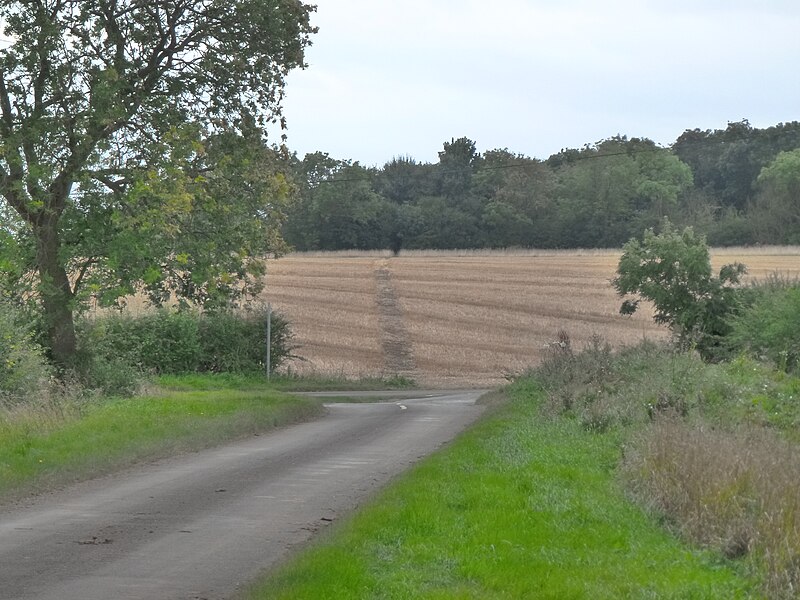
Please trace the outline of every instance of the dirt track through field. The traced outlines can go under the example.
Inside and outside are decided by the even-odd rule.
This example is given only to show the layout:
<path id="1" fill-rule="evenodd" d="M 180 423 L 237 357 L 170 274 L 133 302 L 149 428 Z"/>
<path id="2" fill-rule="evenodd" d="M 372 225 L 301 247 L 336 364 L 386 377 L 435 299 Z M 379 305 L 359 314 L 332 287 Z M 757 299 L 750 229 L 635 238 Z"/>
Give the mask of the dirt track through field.
<path id="1" fill-rule="evenodd" d="M 392 282 L 392 275 L 386 260 L 376 261 L 374 272 L 376 284 L 376 301 L 379 311 L 379 320 L 381 343 L 384 353 L 384 371 L 388 374 L 392 375 L 396 374 L 413 378 L 415 374 L 415 365 L 410 337 L 405 324 L 403 310 Z"/>
<path id="2" fill-rule="evenodd" d="M 275 564 L 319 530 L 351 510 L 392 477 L 455 436 L 481 414 L 483 408 L 475 404 L 479 389 L 453 392 L 392 392 L 383 403 L 332 404 L 323 418 L 214 449 L 173 458 L 89 482 L 0 511 L 0 598 L 7 600 L 187 600 L 228 598 L 265 568 Z"/>

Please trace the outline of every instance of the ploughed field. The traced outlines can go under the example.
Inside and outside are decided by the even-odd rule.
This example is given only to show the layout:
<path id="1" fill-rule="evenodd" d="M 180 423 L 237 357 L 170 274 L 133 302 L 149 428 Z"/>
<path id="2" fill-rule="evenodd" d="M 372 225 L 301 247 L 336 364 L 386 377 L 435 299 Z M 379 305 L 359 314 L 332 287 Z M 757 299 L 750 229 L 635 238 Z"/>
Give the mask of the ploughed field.
<path id="1" fill-rule="evenodd" d="M 506 377 L 537 363 L 563 329 L 577 350 L 597 336 L 614 346 L 667 337 L 667 330 L 654 324 L 647 309 L 629 318 L 618 314 L 620 301 L 610 284 L 620 255 L 618 251 L 410 252 L 394 257 L 384 253 L 298 253 L 270 262 L 264 299 L 289 318 L 295 331 L 296 353 L 303 358 L 288 365 L 293 372 L 352 376 L 403 375 L 429 386 L 487 386 L 502 383 Z M 715 267 L 735 260 L 747 264 L 750 277 L 762 278 L 776 271 L 791 277 L 800 276 L 800 248 L 723 249 L 712 254 Z"/>

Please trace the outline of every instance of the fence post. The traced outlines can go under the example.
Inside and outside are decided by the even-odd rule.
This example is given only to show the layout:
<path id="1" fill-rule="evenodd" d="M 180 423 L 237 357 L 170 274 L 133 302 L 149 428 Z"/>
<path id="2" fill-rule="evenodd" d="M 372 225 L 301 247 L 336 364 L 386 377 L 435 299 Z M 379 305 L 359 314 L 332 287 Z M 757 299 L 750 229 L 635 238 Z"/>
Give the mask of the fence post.
<path id="1" fill-rule="evenodd" d="M 267 308 L 266 342 L 266 356 L 265 363 L 266 373 L 266 377 L 269 381 L 271 374 L 271 328 L 272 308 L 270 303 Z"/>

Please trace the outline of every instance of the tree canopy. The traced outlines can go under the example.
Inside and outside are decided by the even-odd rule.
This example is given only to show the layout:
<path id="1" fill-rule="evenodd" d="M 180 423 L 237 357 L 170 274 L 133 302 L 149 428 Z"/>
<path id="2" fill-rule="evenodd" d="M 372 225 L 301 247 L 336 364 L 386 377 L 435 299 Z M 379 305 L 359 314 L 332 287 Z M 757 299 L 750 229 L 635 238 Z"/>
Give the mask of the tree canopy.
<path id="1" fill-rule="evenodd" d="M 108 302 L 142 284 L 155 300 L 171 292 L 202 301 L 242 290 L 233 278 L 259 271 L 253 258 L 268 248 L 280 249 L 277 224 L 290 188 L 277 167 L 278 153 L 264 146 L 259 131 L 269 122 L 284 122 L 280 109 L 286 73 L 303 65 L 304 52 L 314 31 L 309 19 L 314 7 L 295 0 L 39 0 L 27 2 L 0 2 L 0 14 L 10 46 L 0 51 L 0 213 L 4 217 L 3 271 L 33 272 L 52 357 L 65 365 L 76 350 L 73 317 L 87 283 Z"/>
<path id="2" fill-rule="evenodd" d="M 564 149 L 543 161 L 500 148 L 478 153 L 475 142 L 464 136 L 444 142 L 436 163 L 421 163 L 406 155 L 394 158 L 381 167 L 366 168 L 360 165 L 343 179 L 341 172 L 314 173 L 313 190 L 304 183 L 309 176 L 303 166 L 314 154 L 296 162 L 295 176 L 303 190 L 296 209 L 286 228 L 287 240 L 298 249 L 387 248 L 532 247 L 546 248 L 617 247 L 646 229 L 659 226 L 665 216 L 678 226 L 691 225 L 714 245 L 799 243 L 800 238 L 795 181 L 800 181 L 800 167 L 795 157 L 800 148 L 800 122 L 789 123 L 759 130 L 744 121 L 731 123 L 722 131 L 686 130 L 671 147 L 662 147 L 648 139 L 619 135 L 578 148 Z M 336 205 L 337 227 L 343 234 L 334 241 L 322 233 L 329 225 L 318 199 L 326 187 L 335 187 Z M 389 223 L 378 228 L 362 226 L 364 212 L 374 214 L 377 209 Z M 350 166 L 354 163 L 324 155 L 331 163 Z M 308 210 L 316 202 L 316 212 Z"/>

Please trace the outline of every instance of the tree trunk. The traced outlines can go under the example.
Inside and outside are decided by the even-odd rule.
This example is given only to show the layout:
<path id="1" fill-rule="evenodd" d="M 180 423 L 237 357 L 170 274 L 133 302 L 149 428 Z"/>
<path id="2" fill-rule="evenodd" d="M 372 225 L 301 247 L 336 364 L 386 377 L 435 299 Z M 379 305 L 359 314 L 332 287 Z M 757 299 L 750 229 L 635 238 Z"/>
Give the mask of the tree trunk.
<path id="1" fill-rule="evenodd" d="M 42 223 L 34 228 L 37 242 L 37 265 L 40 277 L 40 291 L 46 330 L 49 342 L 51 356 L 56 366 L 62 369 L 71 366 L 77 349 L 73 313 L 73 293 L 65 267 L 59 259 L 61 246 L 57 226 L 58 218 L 45 218 Z"/>

